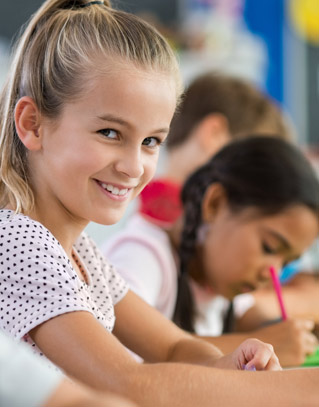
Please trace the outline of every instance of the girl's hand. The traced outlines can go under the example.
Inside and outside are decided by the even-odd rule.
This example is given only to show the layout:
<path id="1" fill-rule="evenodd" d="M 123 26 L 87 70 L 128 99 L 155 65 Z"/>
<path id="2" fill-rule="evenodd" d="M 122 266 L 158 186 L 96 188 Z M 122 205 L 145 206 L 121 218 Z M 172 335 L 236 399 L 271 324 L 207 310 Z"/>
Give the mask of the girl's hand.
<path id="1" fill-rule="evenodd" d="M 233 352 L 221 358 L 215 363 L 215 367 L 227 369 L 246 370 L 282 370 L 278 358 L 274 352 L 273 346 L 256 339 L 247 339 Z"/>
<path id="2" fill-rule="evenodd" d="M 311 332 L 315 329 L 315 324 L 312 320 L 292 319 L 288 319 L 288 320 L 270 325 L 266 326 L 256 331 L 251 335 L 263 341 L 267 342 L 271 341 L 273 346 L 282 366 L 300 366 L 304 361 L 306 356 L 314 352 L 319 342 L 314 333 Z"/>

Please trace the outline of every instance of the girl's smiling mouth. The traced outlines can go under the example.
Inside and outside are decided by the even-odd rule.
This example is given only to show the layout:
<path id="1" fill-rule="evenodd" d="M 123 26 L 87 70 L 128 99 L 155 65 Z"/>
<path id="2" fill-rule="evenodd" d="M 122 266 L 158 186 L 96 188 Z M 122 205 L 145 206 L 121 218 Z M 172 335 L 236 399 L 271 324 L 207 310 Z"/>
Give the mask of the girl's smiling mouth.
<path id="1" fill-rule="evenodd" d="M 127 199 L 131 190 L 134 188 L 132 187 L 127 187 L 113 184 L 107 183 L 97 180 L 95 180 L 96 182 L 100 187 L 107 195 L 113 199 L 122 201 Z"/>

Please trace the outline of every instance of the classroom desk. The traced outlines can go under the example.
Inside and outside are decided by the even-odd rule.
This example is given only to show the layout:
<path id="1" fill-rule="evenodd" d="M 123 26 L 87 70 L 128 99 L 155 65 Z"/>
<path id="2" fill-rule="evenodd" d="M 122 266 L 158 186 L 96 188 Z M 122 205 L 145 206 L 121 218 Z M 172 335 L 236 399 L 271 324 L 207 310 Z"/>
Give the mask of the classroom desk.
<path id="1" fill-rule="evenodd" d="M 302 366 L 305 367 L 315 366 L 319 366 L 319 346 L 318 346 L 316 351 L 312 354 L 306 357 L 306 359 Z"/>

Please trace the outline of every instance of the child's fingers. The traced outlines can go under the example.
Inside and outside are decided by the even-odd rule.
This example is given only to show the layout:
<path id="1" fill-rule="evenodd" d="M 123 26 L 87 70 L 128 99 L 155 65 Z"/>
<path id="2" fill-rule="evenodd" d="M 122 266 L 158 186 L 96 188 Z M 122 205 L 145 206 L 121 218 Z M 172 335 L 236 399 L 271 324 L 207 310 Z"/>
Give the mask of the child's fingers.
<path id="1" fill-rule="evenodd" d="M 275 355 L 268 359 L 266 363 L 263 361 L 257 360 L 253 360 L 246 364 L 245 370 L 252 370 L 255 366 L 255 370 L 267 370 L 278 371 L 282 370 L 282 368 L 277 357 Z"/>
<path id="2" fill-rule="evenodd" d="M 255 353 L 251 359 L 246 364 L 246 368 L 248 369 L 255 365 L 256 370 L 282 370 L 279 360 L 277 356 L 274 352 L 273 346 L 265 343 L 261 343 L 259 347 L 257 347 Z"/>
<path id="3" fill-rule="evenodd" d="M 282 368 L 279 361 L 278 357 L 274 354 L 269 360 L 269 361 L 264 370 L 267 370 L 278 371 L 282 370 Z"/>
<path id="4" fill-rule="evenodd" d="M 303 336 L 304 338 L 304 351 L 306 354 L 313 353 L 318 345 L 318 341 L 317 337 L 313 334 L 308 332 L 305 332 Z"/>
<path id="5" fill-rule="evenodd" d="M 294 320 L 297 328 L 303 330 L 309 331 L 313 331 L 315 325 L 314 321 L 310 320 L 302 319 L 296 319 Z"/>

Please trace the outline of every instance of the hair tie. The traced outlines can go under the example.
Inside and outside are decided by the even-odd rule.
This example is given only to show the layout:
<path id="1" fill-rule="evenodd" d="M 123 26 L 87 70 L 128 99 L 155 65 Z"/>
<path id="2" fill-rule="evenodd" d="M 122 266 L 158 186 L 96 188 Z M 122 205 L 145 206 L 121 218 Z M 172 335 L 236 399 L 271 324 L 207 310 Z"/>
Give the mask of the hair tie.
<path id="1" fill-rule="evenodd" d="M 78 6 L 79 8 L 83 8 L 88 7 L 92 5 L 98 4 L 100 5 L 104 5 L 104 1 L 92 1 Z"/>

